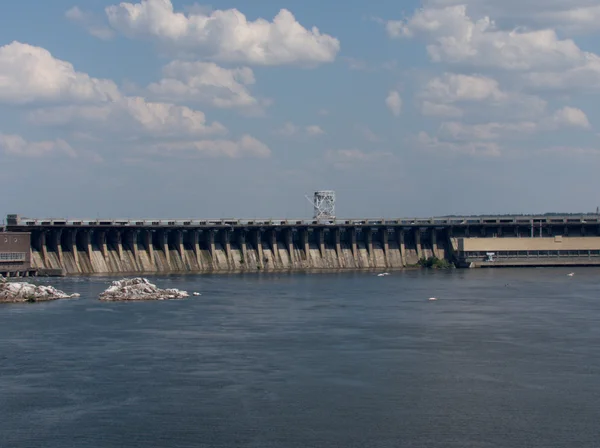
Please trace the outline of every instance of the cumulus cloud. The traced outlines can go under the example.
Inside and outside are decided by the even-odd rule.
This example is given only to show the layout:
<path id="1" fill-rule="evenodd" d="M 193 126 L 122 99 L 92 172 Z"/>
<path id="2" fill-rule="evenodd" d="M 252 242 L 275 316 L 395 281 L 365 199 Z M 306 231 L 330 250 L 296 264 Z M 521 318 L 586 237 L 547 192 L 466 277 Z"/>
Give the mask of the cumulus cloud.
<path id="1" fill-rule="evenodd" d="M 401 112 L 402 104 L 402 100 L 398 91 L 393 90 L 388 93 L 388 95 L 386 98 L 385 103 L 388 108 L 394 116 L 399 116 Z"/>
<path id="2" fill-rule="evenodd" d="M 358 165 L 362 165 L 387 160 L 388 162 L 393 159 L 393 154 L 389 152 L 379 151 L 366 152 L 358 149 L 339 149 L 337 150 L 328 150 L 325 154 L 325 160 L 336 168 L 341 169 L 346 169 Z"/>
<path id="3" fill-rule="evenodd" d="M 579 33 L 598 30 L 600 26 L 600 7 L 595 0 L 505 0 L 501 2 L 494 0 L 424 0 L 423 3 L 426 7 L 437 8 L 457 5 L 468 4 L 470 11 L 479 16 L 492 16 L 510 23 L 515 22 L 530 28 L 552 26 L 571 33 Z"/>
<path id="4" fill-rule="evenodd" d="M 493 122 L 481 124 L 466 124 L 458 122 L 446 122 L 441 124 L 439 135 L 445 139 L 468 141 L 473 140 L 496 140 L 501 137 L 512 136 L 524 133 L 533 133 L 539 129 L 538 123 L 532 122 L 521 122 L 507 123 Z"/>
<path id="5" fill-rule="evenodd" d="M 317 125 L 313 125 L 302 127 L 296 125 L 291 122 L 286 122 L 282 127 L 274 132 L 277 136 L 278 135 L 290 137 L 291 136 L 304 134 L 310 136 L 316 136 L 325 134 L 325 131 L 321 127 Z"/>
<path id="6" fill-rule="evenodd" d="M 59 153 L 72 157 L 76 157 L 76 152 L 67 142 L 61 139 L 32 142 L 28 141 L 19 135 L 4 134 L 0 132 L 0 151 L 10 155 L 28 157 L 39 157 Z"/>
<path id="7" fill-rule="evenodd" d="M 480 124 L 466 124 L 454 121 L 442 123 L 439 134 L 443 137 L 455 140 L 496 140 L 502 138 L 516 137 L 526 133 L 533 133 L 541 131 L 554 131 L 563 128 L 580 128 L 587 129 L 591 127 L 588 119 L 585 113 L 581 109 L 570 107 L 564 107 L 549 115 L 540 117 L 535 121 L 491 122 Z"/>
<path id="8" fill-rule="evenodd" d="M 121 96 L 115 83 L 109 80 L 94 78 L 84 73 L 77 72 L 70 63 L 55 58 L 46 49 L 14 41 L 9 44 L 0 47 L 0 101 L 21 104 L 31 103 L 37 101 L 111 101 L 118 100 Z"/>
<path id="9" fill-rule="evenodd" d="M 452 142 L 440 140 L 438 137 L 434 137 L 425 132 L 420 132 L 416 139 L 417 146 L 422 150 L 453 155 L 466 155 L 473 156 L 496 157 L 501 156 L 501 148 L 499 144 L 495 142 L 467 141 L 468 142 Z"/>
<path id="10" fill-rule="evenodd" d="M 459 108 L 455 106 L 444 104 L 435 103 L 430 101 L 423 101 L 421 105 L 421 111 L 422 115 L 429 116 L 452 117 L 459 117 L 463 116 L 463 111 Z"/>
<path id="11" fill-rule="evenodd" d="M 211 157 L 223 157 L 234 158 L 251 157 L 266 158 L 271 155 L 271 151 L 268 146 L 256 139 L 248 135 L 244 135 L 242 138 L 236 141 L 228 140 L 209 140 L 186 142 L 178 142 L 164 143 L 153 145 L 153 149 L 161 152 L 184 151 L 189 151 Z"/>
<path id="12" fill-rule="evenodd" d="M 588 119 L 586 114 L 580 109 L 571 107 L 565 107 L 555 112 L 553 119 L 554 123 L 558 126 L 564 126 L 577 127 L 587 129 L 591 127 Z"/>
<path id="13" fill-rule="evenodd" d="M 426 97 L 439 100 L 445 102 L 470 101 L 481 101 L 485 100 L 500 101 L 506 99 L 507 95 L 501 90 L 497 81 L 491 78 L 479 75 L 472 76 L 463 74 L 445 73 L 443 76 L 434 78 L 427 84 L 425 92 Z"/>
<path id="14" fill-rule="evenodd" d="M 325 132 L 320 126 L 316 125 L 311 125 L 306 127 L 306 131 L 308 135 L 316 136 L 325 134 Z"/>
<path id="15" fill-rule="evenodd" d="M 130 3 L 124 2 L 117 5 L 108 6 L 105 10 L 110 25 L 119 32 L 131 38 L 150 38 L 176 49 L 223 61 L 263 65 L 299 64 L 304 65 L 313 65 L 333 61 L 341 48 L 338 39 L 322 33 L 315 27 L 308 29 L 301 25 L 290 11 L 283 9 L 276 15 L 272 22 L 262 19 L 248 21 L 245 15 L 236 9 L 220 10 L 204 13 L 200 10 L 186 13 L 176 12 L 170 0 L 142 0 L 138 3 Z"/>
<path id="16" fill-rule="evenodd" d="M 439 8 L 424 8 L 417 11 L 409 20 L 387 21 L 386 28 L 389 36 L 394 38 L 407 37 L 423 37 L 429 42 L 427 50 L 432 60 L 436 62 L 465 63 L 485 67 L 496 67 L 509 70 L 527 70 L 538 69 L 551 70 L 575 66 L 585 62 L 586 54 L 570 39 L 559 39 L 554 29 L 546 29 L 527 31 L 512 30 L 506 31 L 497 28 L 495 23 L 487 16 L 474 21 L 467 13 L 466 4 Z"/>
<path id="17" fill-rule="evenodd" d="M 37 109 L 31 112 L 28 117 L 31 122 L 36 124 L 54 126 L 61 126 L 72 124 L 94 128 L 98 130 L 104 129 L 129 134 L 142 131 L 144 135 L 171 136 L 196 136 L 218 134 L 223 134 L 227 132 L 226 128 L 221 124 L 217 122 L 208 123 L 204 113 L 189 108 L 168 103 L 150 102 L 141 97 L 124 97 L 119 101 L 96 106 L 87 106 L 71 105 Z"/>
<path id="18" fill-rule="evenodd" d="M 250 68 L 246 67 L 227 69 L 210 62 L 189 62 L 177 60 L 171 62 L 163 68 L 163 78 L 159 82 L 150 84 L 147 89 L 159 98 L 171 101 L 196 101 L 210 104 L 219 108 L 245 108 L 259 106 L 259 102 L 249 91 L 247 86 L 255 83 L 254 73 Z"/>
<path id="19" fill-rule="evenodd" d="M 422 110 L 423 115 L 438 116 L 462 116 L 465 111 L 453 105 L 459 103 L 463 105 L 480 103 L 484 106 L 503 107 L 512 109 L 511 114 L 536 116 L 545 113 L 547 102 L 536 96 L 524 94 L 519 92 L 511 92 L 502 90 L 495 79 L 481 75 L 469 75 L 450 73 L 446 73 L 441 76 L 430 79 L 418 96 L 423 99 Z"/>
<path id="20" fill-rule="evenodd" d="M 239 140 L 204 140 L 208 137 L 227 134 L 227 129 L 217 121 L 209 122 L 203 112 L 168 102 L 149 101 L 142 96 L 124 96 L 113 81 L 90 77 L 86 73 L 77 72 L 70 63 L 54 58 L 46 49 L 16 42 L 0 48 L 0 102 L 36 105 L 27 115 L 30 123 L 61 128 L 87 136 L 99 146 L 108 137 L 113 141 L 129 142 L 151 137 L 175 140 L 173 147 L 187 145 L 207 154 L 234 157 L 241 155 L 264 157 L 271 153 L 266 146 L 247 134 Z M 223 107 L 229 102 L 240 104 L 245 101 L 242 83 L 251 84 L 254 80 L 251 70 L 245 69 L 222 71 L 214 65 L 198 66 L 182 64 L 176 62 L 168 66 L 165 73 L 174 76 L 179 75 L 182 80 L 189 83 L 189 88 L 200 88 L 205 85 L 216 84 L 214 95 Z M 18 136 L 2 134 L 2 150 L 13 154 L 34 155 L 55 152 L 76 154 L 65 140 L 52 140 L 37 142 L 29 142 Z M 199 81 L 193 76 L 194 69 L 201 73 Z M 210 95 L 208 91 L 203 93 L 207 101 Z M 228 98 L 223 90 L 231 89 Z M 214 77 L 225 77 L 217 82 Z"/>
<path id="21" fill-rule="evenodd" d="M 109 40 L 114 36 L 114 32 L 106 26 L 100 23 L 99 19 L 91 13 L 82 11 L 79 7 L 75 6 L 65 12 L 65 17 L 73 22 L 78 24 L 88 31 L 91 35 L 104 40 Z"/>

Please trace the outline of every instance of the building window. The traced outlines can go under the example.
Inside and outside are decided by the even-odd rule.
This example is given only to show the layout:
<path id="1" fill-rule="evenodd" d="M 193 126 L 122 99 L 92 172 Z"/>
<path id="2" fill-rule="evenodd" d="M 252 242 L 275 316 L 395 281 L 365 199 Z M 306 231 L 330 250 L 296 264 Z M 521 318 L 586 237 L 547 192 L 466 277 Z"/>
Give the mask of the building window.
<path id="1" fill-rule="evenodd" d="M 26 254 L 24 253 L 16 253 L 4 252 L 0 252 L 0 262 L 24 262 L 26 259 Z"/>

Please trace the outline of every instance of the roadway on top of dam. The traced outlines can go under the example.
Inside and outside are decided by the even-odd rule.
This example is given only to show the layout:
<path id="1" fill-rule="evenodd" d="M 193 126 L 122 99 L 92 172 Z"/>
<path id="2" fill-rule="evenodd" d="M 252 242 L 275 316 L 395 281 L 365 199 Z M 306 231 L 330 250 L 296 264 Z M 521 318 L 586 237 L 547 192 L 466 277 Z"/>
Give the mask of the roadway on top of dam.
<path id="1" fill-rule="evenodd" d="M 463 216 L 420 218 L 376 219 L 336 219 L 326 220 L 304 219 L 91 219 L 31 218 L 9 215 L 7 221 L 7 228 L 63 227 L 160 227 L 254 227 L 267 226 L 271 227 L 326 226 L 352 227 L 357 226 L 440 226 L 501 225 L 513 226 L 524 225 L 600 224 L 600 215 L 544 215 L 486 216 Z"/>

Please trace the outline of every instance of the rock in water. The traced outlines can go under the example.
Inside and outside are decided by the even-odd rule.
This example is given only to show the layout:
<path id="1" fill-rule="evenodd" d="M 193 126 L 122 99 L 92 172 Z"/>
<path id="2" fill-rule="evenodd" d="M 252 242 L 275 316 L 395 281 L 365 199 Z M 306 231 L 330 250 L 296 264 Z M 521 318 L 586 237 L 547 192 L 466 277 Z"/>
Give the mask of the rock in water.
<path id="1" fill-rule="evenodd" d="M 111 301 L 128 301 L 151 300 L 159 300 L 180 299 L 189 297 L 188 292 L 175 289 L 161 289 L 144 278 L 132 278 L 112 282 L 111 286 L 99 296 L 100 300 Z"/>
<path id="2" fill-rule="evenodd" d="M 51 286 L 37 286 L 33 284 L 24 282 L 10 282 L 3 278 L 0 278 L 0 303 L 15 303 L 38 302 L 62 299 L 75 298 L 81 296 L 78 294 L 66 294 L 65 292 L 58 290 Z"/>

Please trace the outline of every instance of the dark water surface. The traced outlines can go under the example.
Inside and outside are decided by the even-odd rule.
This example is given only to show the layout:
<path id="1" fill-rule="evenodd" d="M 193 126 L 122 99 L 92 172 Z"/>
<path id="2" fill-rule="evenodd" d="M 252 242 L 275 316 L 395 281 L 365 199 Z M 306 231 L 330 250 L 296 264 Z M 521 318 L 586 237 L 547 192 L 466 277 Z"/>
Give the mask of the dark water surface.
<path id="1" fill-rule="evenodd" d="M 369 273 L 219 276 L 150 277 L 158 285 L 203 293 L 183 301 L 131 303 L 103 303 L 96 300 L 111 278 L 50 280 L 53 285 L 70 292 L 81 292 L 81 299 L 0 307 L 0 448 L 208 447 L 281 448 L 312 447 L 411 447 L 436 448 L 459 447 L 600 447 L 600 269 L 577 269 L 574 278 L 564 269 L 528 269 L 393 273 L 385 278 Z"/>

